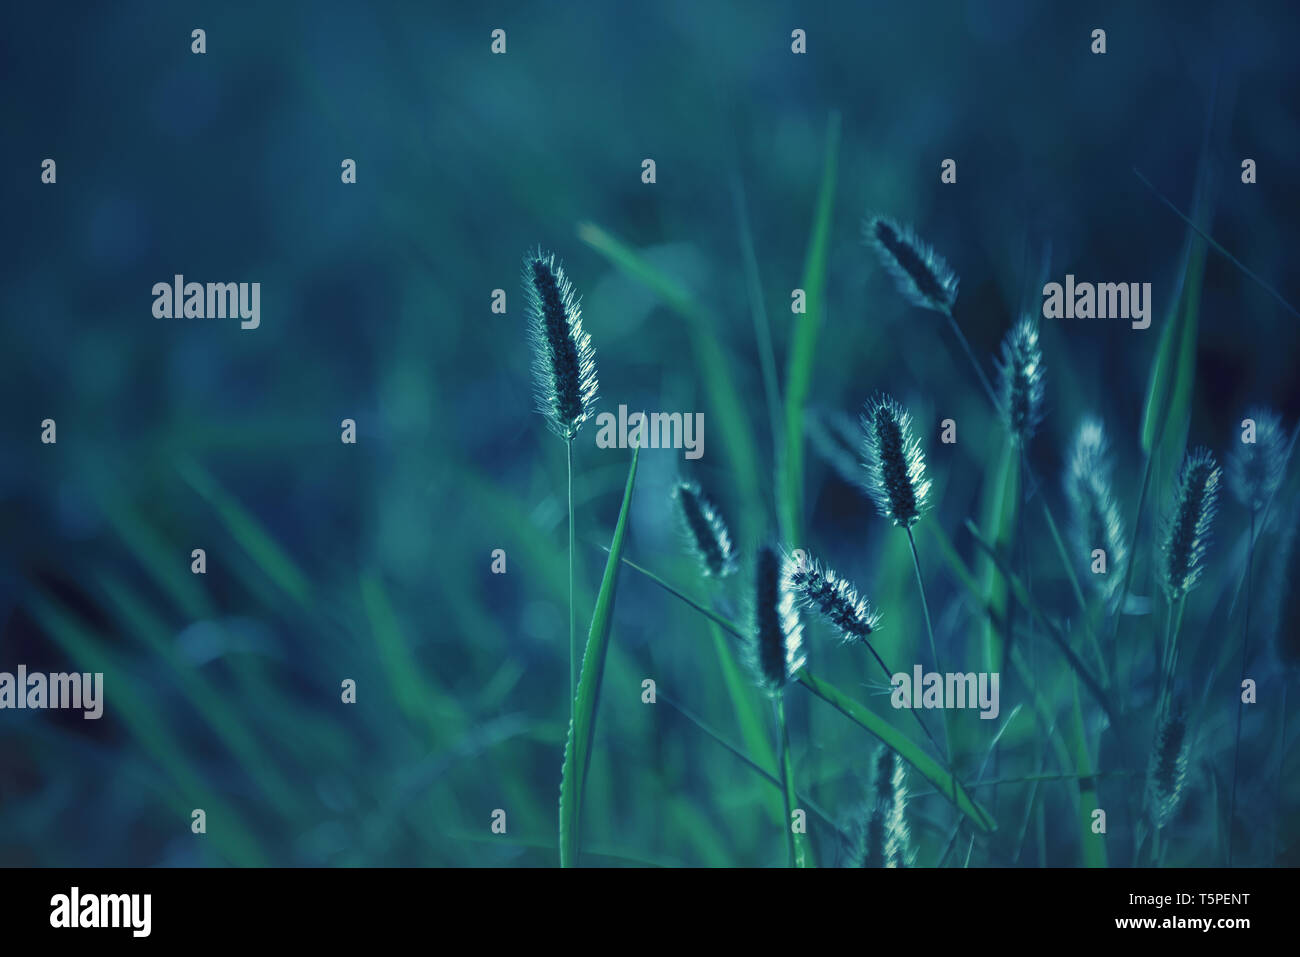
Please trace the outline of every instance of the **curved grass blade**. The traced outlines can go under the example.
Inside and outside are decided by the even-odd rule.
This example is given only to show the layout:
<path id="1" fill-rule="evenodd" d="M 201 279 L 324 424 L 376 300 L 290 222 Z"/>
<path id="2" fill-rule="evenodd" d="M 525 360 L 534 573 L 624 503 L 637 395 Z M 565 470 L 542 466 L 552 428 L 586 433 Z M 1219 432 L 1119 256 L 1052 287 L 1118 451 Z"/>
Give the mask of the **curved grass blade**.
<path id="1" fill-rule="evenodd" d="M 955 805 L 962 813 L 966 814 L 981 832 L 996 831 L 996 822 L 986 810 L 971 798 L 963 786 L 919 746 L 870 710 L 832 685 L 814 676 L 805 667 L 795 677 L 796 681 L 872 734 L 897 753 L 934 786 L 940 795 L 951 802 L 955 793 Z"/>
<path id="2" fill-rule="evenodd" d="M 622 501 L 588 634 L 574 707 L 574 717 L 567 734 L 561 777 L 559 812 L 559 854 L 562 867 L 574 866 L 577 862 L 582 801 L 590 760 L 599 693 L 609 641 L 620 561 L 623 549 L 639 454 L 638 446 L 634 450 Z"/>

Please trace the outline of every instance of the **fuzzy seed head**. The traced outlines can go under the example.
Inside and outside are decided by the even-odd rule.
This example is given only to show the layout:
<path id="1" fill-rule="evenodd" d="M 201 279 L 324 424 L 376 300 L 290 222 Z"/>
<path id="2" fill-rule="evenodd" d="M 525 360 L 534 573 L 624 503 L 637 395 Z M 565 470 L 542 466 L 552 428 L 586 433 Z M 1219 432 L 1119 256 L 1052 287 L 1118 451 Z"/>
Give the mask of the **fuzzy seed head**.
<path id="1" fill-rule="evenodd" d="M 706 576 L 720 578 L 728 576 L 736 570 L 736 558 L 731 539 L 725 522 L 711 500 L 704 494 L 696 483 L 684 480 L 678 482 L 673 491 L 673 495 L 690 550 L 696 554 Z"/>
<path id="2" fill-rule="evenodd" d="M 1264 508 L 1281 484 L 1284 477 L 1287 455 L 1287 441 L 1277 414 L 1268 408 L 1257 407 L 1247 410 L 1245 417 L 1255 421 L 1254 443 L 1240 442 L 1240 434 L 1226 465 L 1228 484 L 1237 500 L 1249 510 L 1255 511 Z"/>
<path id="3" fill-rule="evenodd" d="M 906 818 L 907 792 L 905 767 L 895 752 L 882 745 L 874 756 L 866 806 L 859 820 L 858 841 L 853 860 L 857 867 L 904 868 L 912 865 L 909 829 Z"/>
<path id="4" fill-rule="evenodd" d="M 1107 602 L 1116 598 L 1118 588 L 1122 581 L 1127 557 L 1127 547 L 1122 516 L 1112 491 L 1110 462 L 1107 442 L 1102 424 L 1099 420 L 1089 417 L 1083 421 L 1076 435 L 1065 478 L 1065 492 L 1071 508 L 1073 548 L 1090 569 L 1085 577 Z M 1100 547 L 1106 553 L 1106 574 L 1091 574 L 1092 552 Z"/>
<path id="5" fill-rule="evenodd" d="M 1176 704 L 1163 714 L 1158 722 L 1148 768 L 1147 791 L 1152 820 L 1156 828 L 1162 828 L 1171 820 L 1182 798 L 1186 782 L 1189 760 L 1190 744 L 1185 709 Z"/>
<path id="6" fill-rule="evenodd" d="M 1171 600 L 1181 598 L 1196 585 L 1202 573 L 1221 484 L 1221 470 L 1209 449 L 1197 448 L 1186 456 L 1175 492 L 1173 506 L 1166 523 L 1164 546 L 1163 584 Z"/>
<path id="7" fill-rule="evenodd" d="M 598 388 L 594 353 L 589 336 L 582 328 L 580 303 L 565 272 L 553 254 L 544 254 L 540 249 L 525 257 L 523 275 L 530 337 L 533 349 L 533 374 L 538 411 L 546 417 L 551 430 L 564 439 L 571 440 L 592 413 Z"/>
<path id="8" fill-rule="evenodd" d="M 866 489 L 882 514 L 896 525 L 908 528 L 916 522 L 926 508 L 931 482 L 925 477 L 925 463 L 919 440 L 912 435 L 910 415 L 892 398 L 882 394 L 869 401 L 860 421 L 866 438 L 863 447 L 867 480 Z"/>
<path id="9" fill-rule="evenodd" d="M 756 555 L 753 600 L 752 635 L 749 647 L 749 662 L 760 687 L 772 697 L 779 695 L 789 681 L 807 662 L 802 641 L 802 626 L 796 606 L 795 594 L 788 587 L 783 558 L 777 548 L 765 544 Z"/>
<path id="10" fill-rule="evenodd" d="M 879 628 L 880 616 L 858 592 L 848 580 L 839 577 L 832 569 L 822 567 L 818 561 L 805 553 L 787 558 L 785 566 L 786 584 L 800 605 L 816 614 L 837 630 L 845 643 L 864 642 Z"/>
<path id="11" fill-rule="evenodd" d="M 939 255 L 928 245 L 917 237 L 910 227 L 902 227 L 886 217 L 873 215 L 866 218 L 863 225 L 863 240 L 875 249 L 881 261 L 894 278 L 901 293 L 911 304 L 946 314 L 950 311 L 957 297 L 958 278 Z"/>
<path id="12" fill-rule="evenodd" d="M 1023 316 L 1012 328 L 1003 339 L 1001 358 L 998 368 L 1001 410 L 1006 425 L 1015 443 L 1025 446 L 1032 437 L 1041 421 L 1045 391 L 1043 358 L 1039 338 L 1038 324 L 1033 317 Z"/>

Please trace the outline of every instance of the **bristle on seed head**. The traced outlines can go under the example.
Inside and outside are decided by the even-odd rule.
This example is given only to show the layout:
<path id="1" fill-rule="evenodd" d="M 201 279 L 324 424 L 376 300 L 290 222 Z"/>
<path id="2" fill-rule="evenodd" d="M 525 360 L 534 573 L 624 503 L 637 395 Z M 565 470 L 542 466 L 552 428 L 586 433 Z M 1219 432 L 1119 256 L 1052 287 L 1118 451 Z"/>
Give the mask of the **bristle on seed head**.
<path id="1" fill-rule="evenodd" d="M 1152 822 L 1157 829 L 1163 827 L 1172 819 L 1182 798 L 1186 783 L 1190 748 L 1186 711 L 1180 704 L 1175 703 L 1163 713 L 1158 721 L 1148 768 L 1147 793 Z"/>
<path id="2" fill-rule="evenodd" d="M 882 515 L 901 527 L 910 528 L 925 510 L 931 485 L 925 474 L 925 463 L 919 440 L 912 435 L 910 415 L 892 398 L 882 394 L 869 401 L 861 418 L 861 423 L 865 436 L 863 445 L 866 474 L 866 489 Z"/>
<path id="3" fill-rule="evenodd" d="M 1270 409 L 1257 407 L 1248 410 L 1242 421 L 1251 420 L 1254 424 L 1249 433 L 1245 424 L 1227 462 L 1227 481 L 1234 495 L 1242 505 L 1253 511 L 1264 508 L 1281 484 L 1285 473 L 1288 443 L 1278 415 Z M 1244 441 L 1248 434 L 1254 439 L 1250 442 Z"/>
<path id="4" fill-rule="evenodd" d="M 806 662 L 802 639 L 802 626 L 796 606 L 795 596 L 788 586 L 784 558 L 775 546 L 765 544 L 758 551 L 755 559 L 751 640 L 748 646 L 749 662 L 759 686 L 771 696 L 776 697 Z"/>
<path id="5" fill-rule="evenodd" d="M 785 562 L 786 585 L 804 608 L 812 611 L 837 630 L 845 643 L 866 642 L 879 627 L 880 615 L 849 581 L 838 576 L 834 570 L 824 567 L 814 558 L 802 551 L 796 551 Z"/>
<path id="6" fill-rule="evenodd" d="M 580 303 L 564 270 L 553 255 L 538 250 L 525 256 L 523 274 L 530 337 L 533 349 L 533 374 L 538 411 L 547 418 L 551 431 L 570 441 L 593 412 L 598 387 L 594 351 L 582 325 Z"/>
<path id="7" fill-rule="evenodd" d="M 673 495 L 690 549 L 697 556 L 706 575 L 717 578 L 724 578 L 736 571 L 736 558 L 728 528 L 714 504 L 694 482 L 682 480 L 674 487 Z"/>
<path id="8" fill-rule="evenodd" d="M 1166 520 L 1163 554 L 1163 585 L 1170 598 L 1175 600 L 1184 596 L 1195 586 L 1202 574 L 1221 483 L 1221 471 L 1212 453 L 1201 446 L 1186 455 L 1174 495 L 1173 506 Z"/>
<path id="9" fill-rule="evenodd" d="M 1031 439 L 1041 421 L 1045 391 L 1043 359 L 1037 322 L 1032 316 L 1024 316 L 1008 332 L 1003 341 L 1000 361 L 998 365 L 1001 409 L 1004 420 L 1014 442 L 1023 446 Z"/>
<path id="10" fill-rule="evenodd" d="M 910 227 L 903 227 L 883 216 L 870 215 L 863 222 L 863 240 L 875 249 L 882 263 L 894 278 L 901 293 L 912 304 L 946 314 L 950 312 L 957 297 L 958 278 L 939 255 L 928 245 L 917 237 Z"/>

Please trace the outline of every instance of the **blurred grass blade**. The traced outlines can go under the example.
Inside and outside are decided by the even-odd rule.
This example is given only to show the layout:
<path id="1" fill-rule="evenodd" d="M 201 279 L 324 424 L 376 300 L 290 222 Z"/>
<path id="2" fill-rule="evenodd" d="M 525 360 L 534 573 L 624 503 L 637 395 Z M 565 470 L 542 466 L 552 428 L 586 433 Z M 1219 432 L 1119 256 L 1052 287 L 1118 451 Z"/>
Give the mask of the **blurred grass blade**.
<path id="1" fill-rule="evenodd" d="M 755 441 L 751 431 L 747 405 L 736 383 L 719 335 L 717 317 L 702 305 L 694 295 L 675 279 L 665 274 L 636 250 L 594 223 L 585 222 L 578 226 L 578 237 L 621 270 L 654 291 L 667 306 L 687 320 L 686 329 L 699 365 L 699 378 L 705 385 L 712 413 L 712 421 L 716 421 L 727 460 L 744 507 L 740 511 L 742 526 L 741 540 L 753 540 L 761 528 L 757 520 L 764 512 L 763 499 L 758 482 L 759 472 Z"/>
<path id="2" fill-rule="evenodd" d="M 996 473 L 983 492 L 983 527 L 988 529 L 996 548 L 1006 555 L 1010 553 L 1015 528 L 1019 499 L 1019 473 L 1017 452 L 1009 440 L 1004 440 Z M 985 666 L 986 670 L 999 673 L 1004 670 L 1005 644 L 1011 642 L 1010 634 L 1001 634 L 1001 628 L 1009 627 L 1007 582 L 995 563 L 987 555 L 980 558 L 981 577 L 983 582 L 981 600 L 992 612 L 983 625 Z"/>
<path id="3" fill-rule="evenodd" d="M 817 678 L 805 668 L 798 673 L 795 679 L 812 693 L 830 704 L 846 716 L 882 741 L 931 783 L 945 800 L 951 801 L 955 792 L 957 809 L 968 816 L 981 832 L 990 832 L 996 829 L 996 823 L 990 814 L 970 797 L 964 787 L 920 747 L 866 707 L 823 680 Z"/>
<path id="4" fill-rule="evenodd" d="M 1104 834 L 1094 834 L 1092 828 L 1092 812 L 1099 807 L 1097 787 L 1093 777 L 1093 768 L 1085 728 L 1078 686 L 1077 676 L 1071 683 L 1073 695 L 1073 746 L 1078 777 L 1082 850 L 1085 866 L 1092 868 L 1107 868 L 1107 859 Z"/>
<path id="5" fill-rule="evenodd" d="M 311 589 L 307 579 L 297 566 L 273 539 L 260 522 L 250 513 L 201 466 L 189 459 L 177 463 L 176 468 L 183 479 L 206 501 L 214 508 L 229 533 L 270 580 L 302 606 L 310 607 Z"/>
<path id="6" fill-rule="evenodd" d="M 574 718 L 567 735 L 561 775 L 559 839 L 560 862 L 562 867 L 574 866 L 577 862 L 583 796 L 591 754 L 599 694 L 609 640 L 621 556 L 623 549 L 639 454 L 638 446 L 634 450 L 623 497 L 588 634 L 574 708 Z"/>
<path id="7" fill-rule="evenodd" d="M 825 297 L 836 182 L 840 134 L 840 114 L 834 110 L 828 119 L 822 177 L 801 281 L 805 296 L 806 313 L 797 319 L 788 359 L 785 402 L 785 436 L 777 480 L 777 498 L 782 535 L 788 543 L 802 542 L 803 498 L 804 487 L 803 426 L 804 405 L 811 387 L 818 334 L 825 314 Z"/>

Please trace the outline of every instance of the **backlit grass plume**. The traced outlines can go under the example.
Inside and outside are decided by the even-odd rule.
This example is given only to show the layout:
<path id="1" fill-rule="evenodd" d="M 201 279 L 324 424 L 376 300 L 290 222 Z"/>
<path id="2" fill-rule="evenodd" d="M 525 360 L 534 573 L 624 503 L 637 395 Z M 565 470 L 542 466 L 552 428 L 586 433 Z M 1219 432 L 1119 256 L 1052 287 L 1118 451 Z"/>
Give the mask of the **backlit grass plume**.
<path id="1" fill-rule="evenodd" d="M 1150 816 L 1155 829 L 1163 828 L 1173 817 L 1183 796 L 1186 783 L 1190 746 L 1186 712 L 1180 705 L 1174 704 L 1159 718 L 1149 761 L 1147 780 L 1147 794 Z"/>
<path id="2" fill-rule="evenodd" d="M 756 679 L 761 688 L 773 697 L 779 695 L 793 676 L 802 668 L 806 660 L 802 640 L 802 626 L 796 606 L 796 597 L 789 587 L 784 567 L 785 561 L 777 548 L 771 545 L 764 545 L 759 549 L 755 560 L 752 605 L 752 630 L 749 646 L 749 659 Z"/>
<path id="3" fill-rule="evenodd" d="M 882 515 L 898 525 L 909 529 L 918 520 L 925 509 L 931 484 L 926 477 L 924 457 L 918 439 L 912 435 L 910 416 L 892 397 L 880 395 L 869 401 L 861 418 L 861 423 L 865 436 L 863 448 L 866 473 L 865 487 Z"/>
<path id="4" fill-rule="evenodd" d="M 1242 440 L 1235 443 L 1226 467 L 1228 485 L 1234 495 L 1242 505 L 1253 512 L 1263 509 L 1283 480 L 1286 463 L 1287 441 L 1277 414 L 1268 408 L 1257 407 L 1248 410 L 1244 418 L 1254 421 L 1252 442 L 1243 441 L 1247 434 L 1243 426 Z"/>
<path id="5" fill-rule="evenodd" d="M 1112 601 L 1123 578 L 1127 556 L 1127 548 L 1122 516 L 1112 490 L 1111 478 L 1112 470 L 1104 428 L 1100 420 L 1088 416 L 1081 424 L 1074 441 L 1065 477 L 1065 489 L 1072 515 L 1072 533 L 1075 551 L 1091 569 L 1093 551 L 1103 549 L 1106 559 L 1106 574 L 1086 574 L 1085 580 L 1090 582 L 1107 601 Z"/>
<path id="6" fill-rule="evenodd" d="M 540 249 L 525 258 L 523 280 L 526 293 L 529 333 L 534 352 L 533 371 L 538 409 L 547 419 L 551 430 L 570 441 L 592 413 L 598 386 L 594 354 L 589 335 L 583 330 L 579 300 L 564 270 L 553 254 L 544 254 Z"/>
<path id="7" fill-rule="evenodd" d="M 814 612 L 838 631 L 844 643 L 865 643 L 879 626 L 880 616 L 850 582 L 840 577 L 831 569 L 822 567 L 818 561 L 805 553 L 797 552 L 785 562 L 786 585 L 803 607 Z"/>
<path id="8" fill-rule="evenodd" d="M 1005 423 L 1014 442 L 1023 446 L 1031 439 L 1041 421 L 1045 389 L 1043 359 L 1037 322 L 1032 316 L 1023 316 L 1003 338 L 1001 358 L 998 364 L 1000 409 Z"/>
<path id="9" fill-rule="evenodd" d="M 918 238 L 910 227 L 902 227 L 886 217 L 874 215 L 867 217 L 863 225 L 863 240 L 875 249 L 881 261 L 894 278 L 901 293 L 912 304 L 946 314 L 950 311 L 957 298 L 958 278 L 943 259 L 924 242 Z"/>
<path id="10" fill-rule="evenodd" d="M 1171 601 L 1184 597 L 1196 584 L 1202 574 L 1221 483 L 1221 471 L 1212 453 L 1203 447 L 1198 447 L 1186 456 L 1174 495 L 1172 508 L 1166 520 L 1163 553 L 1162 583 Z"/>
<path id="11" fill-rule="evenodd" d="M 869 786 L 867 802 L 858 824 L 857 843 L 851 862 L 857 867 L 898 868 L 911 866 L 913 857 L 911 849 L 909 828 L 906 819 L 907 791 L 905 766 L 894 751 L 882 745 L 873 757 L 872 776 Z"/>
<path id="12" fill-rule="evenodd" d="M 810 409 L 805 411 L 805 426 L 808 437 L 816 451 L 839 475 L 842 480 L 856 488 L 862 488 L 860 450 L 862 436 L 858 426 L 851 416 L 837 409 Z"/>
<path id="13" fill-rule="evenodd" d="M 722 579 L 736 570 L 736 558 L 728 528 L 714 504 L 701 490 L 697 483 L 683 480 L 678 482 L 673 491 L 673 497 L 684 528 L 690 549 L 696 554 L 706 575 Z"/>
<path id="14" fill-rule="evenodd" d="M 594 355 L 589 336 L 582 328 L 579 300 L 567 276 L 553 254 L 544 254 L 540 249 L 524 257 L 523 282 L 526 294 L 529 334 L 532 343 L 534 387 L 538 410 L 547 419 L 550 429 L 565 440 L 568 499 L 569 622 L 569 697 L 571 722 L 579 669 L 574 594 L 575 562 L 575 526 L 573 488 L 573 439 L 592 412 L 598 387 Z"/>

